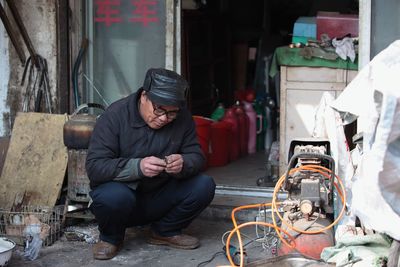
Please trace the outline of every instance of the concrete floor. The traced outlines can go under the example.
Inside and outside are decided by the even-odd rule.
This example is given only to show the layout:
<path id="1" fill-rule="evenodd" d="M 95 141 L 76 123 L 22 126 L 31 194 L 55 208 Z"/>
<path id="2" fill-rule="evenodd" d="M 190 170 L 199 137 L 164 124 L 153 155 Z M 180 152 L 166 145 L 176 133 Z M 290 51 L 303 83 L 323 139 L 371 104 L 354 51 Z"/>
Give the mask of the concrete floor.
<path id="1" fill-rule="evenodd" d="M 265 176 L 266 172 L 266 168 L 267 156 L 264 150 L 256 153 L 240 158 L 224 166 L 218 167 L 212 167 L 207 169 L 205 173 L 213 177 L 217 185 L 243 186 L 250 187 L 257 187 L 257 179 Z"/>
<path id="2" fill-rule="evenodd" d="M 74 267 L 78 266 L 85 267 L 136 266 L 157 266 L 174 267 L 178 266 L 187 267 L 197 266 L 198 264 L 211 258 L 215 252 L 222 251 L 223 245 L 221 239 L 222 235 L 232 227 L 232 223 L 228 221 L 214 221 L 203 218 L 197 218 L 189 227 L 185 232 L 191 234 L 200 238 L 201 246 L 195 250 L 182 250 L 171 248 L 164 246 L 156 246 L 145 243 L 149 229 L 143 228 L 129 229 L 123 249 L 116 257 L 111 260 L 105 261 L 100 261 L 92 259 L 92 245 L 82 241 L 67 241 L 64 235 L 51 246 L 42 248 L 38 258 L 33 261 L 25 261 L 18 253 L 18 251 L 14 251 L 13 256 L 8 266 L 13 267 L 27 266 L 28 267 Z M 230 265 L 224 255 L 219 255 L 211 263 L 202 266 L 215 266 Z M 254 258 L 259 258 L 263 253 L 261 248 L 253 247 L 257 250 Z M 255 230 L 248 229 L 248 234 Z M 17 247 L 17 250 L 22 250 L 22 247 Z"/>
<path id="3" fill-rule="evenodd" d="M 211 206 L 204 211 L 188 228 L 185 232 L 200 238 L 201 246 L 195 250 L 182 250 L 161 246 L 156 246 L 145 243 L 149 231 L 145 228 L 129 229 L 122 251 L 114 259 L 107 261 L 97 261 L 92 258 L 92 245 L 82 241 L 68 241 L 64 235 L 51 246 L 42 248 L 39 257 L 34 261 L 25 261 L 15 250 L 11 261 L 8 266 L 13 267 L 25 266 L 30 267 L 72 267 L 79 266 L 83 267 L 138 266 L 163 266 L 168 267 L 183 266 L 196 266 L 200 263 L 210 259 L 217 252 L 222 251 L 223 245 L 221 239 L 224 233 L 232 229 L 232 223 L 230 219 L 230 212 L 234 206 L 252 203 L 261 203 L 267 200 L 258 198 L 245 199 L 233 196 L 235 201 L 227 201 L 225 196 L 216 196 Z M 227 185 L 256 187 L 256 180 L 265 174 L 265 155 L 263 151 L 243 158 L 225 166 L 216 168 L 210 168 L 205 172 L 214 177 L 217 185 Z M 268 257 L 268 252 L 263 250 L 260 244 L 252 243 L 247 249 L 250 262 Z M 224 255 L 218 255 L 211 263 L 201 266 L 229 266 L 229 262 Z M 254 220 L 254 212 L 242 212 L 238 217 L 242 222 Z M 255 239 L 255 228 L 245 228 L 242 232 Z M 22 250 L 21 246 L 16 250 Z"/>

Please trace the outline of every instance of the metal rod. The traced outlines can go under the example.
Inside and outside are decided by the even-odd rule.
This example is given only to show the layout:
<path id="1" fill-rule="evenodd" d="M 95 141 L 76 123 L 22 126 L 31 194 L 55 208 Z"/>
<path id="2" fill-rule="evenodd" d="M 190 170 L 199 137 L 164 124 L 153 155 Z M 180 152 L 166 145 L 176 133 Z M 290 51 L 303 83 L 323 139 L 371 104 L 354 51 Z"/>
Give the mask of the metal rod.
<path id="1" fill-rule="evenodd" d="M 85 78 L 89 83 L 95 90 L 101 99 L 106 105 L 107 106 L 109 106 L 109 103 L 107 102 L 99 91 L 94 84 L 94 83 L 84 72 L 83 75 Z"/>
<path id="2" fill-rule="evenodd" d="M 22 64 L 24 65 L 26 61 L 25 53 L 24 52 L 18 41 L 16 34 L 13 30 L 3 7 L 0 2 L 0 17 L 8 34 L 15 49 Z"/>
<path id="3" fill-rule="evenodd" d="M 31 57 L 32 57 L 33 62 L 38 69 L 39 67 L 39 63 L 36 56 L 36 52 L 31 41 L 24 25 L 16 7 L 13 1 L 14 0 L 6 0 L 12 14 L 21 34 L 29 52 Z"/>

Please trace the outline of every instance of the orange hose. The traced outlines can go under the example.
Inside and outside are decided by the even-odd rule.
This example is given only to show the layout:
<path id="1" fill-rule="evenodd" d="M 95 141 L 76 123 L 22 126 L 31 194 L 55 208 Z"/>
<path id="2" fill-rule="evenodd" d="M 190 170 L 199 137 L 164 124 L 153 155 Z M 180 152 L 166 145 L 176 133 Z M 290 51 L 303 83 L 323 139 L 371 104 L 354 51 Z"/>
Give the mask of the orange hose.
<path id="1" fill-rule="evenodd" d="M 240 232 L 239 229 L 240 229 L 247 226 L 254 225 L 261 225 L 271 227 L 275 229 L 276 231 L 279 230 L 285 233 L 289 238 L 293 244 L 295 243 L 294 237 L 289 234 L 288 232 L 281 228 L 272 224 L 264 222 L 249 222 L 241 224 L 240 225 L 234 228 L 228 236 L 227 238 L 226 245 L 226 253 L 231 266 L 236 266 L 232 259 L 232 258 L 229 252 L 230 241 L 234 233 L 237 232 L 238 236 L 240 236 Z M 240 262 L 240 266 L 242 267 L 244 263 L 243 247 L 244 246 L 240 245 L 240 256 L 241 261 Z M 289 247 L 294 248 L 294 246 Z"/>
<path id="2" fill-rule="evenodd" d="M 273 204 L 269 203 L 265 203 L 263 204 L 255 204 L 240 206 L 233 209 L 231 214 L 231 218 L 235 229 L 237 228 L 237 224 L 235 216 L 236 211 L 253 208 L 259 208 L 263 206 L 270 206 Z M 241 267 L 242 265 L 244 260 L 243 247 L 243 243 L 240 235 L 240 231 L 238 229 L 237 234 L 239 244 L 239 248 L 241 261 Z M 229 254 L 229 250 L 227 250 L 227 255 Z M 227 248 L 229 249 L 229 245 Z M 229 259 L 230 255 L 228 258 Z"/>
<path id="3" fill-rule="evenodd" d="M 240 256 L 240 267 L 243 267 L 244 261 L 243 244 L 240 233 L 240 228 L 251 225 L 262 225 L 274 228 L 278 236 L 283 243 L 289 247 L 295 249 L 295 239 L 287 231 L 277 226 L 275 215 L 275 212 L 280 220 L 293 231 L 306 234 L 318 234 L 331 228 L 340 220 L 344 213 L 346 200 L 345 188 L 341 179 L 336 174 L 335 176 L 341 188 L 339 190 L 337 183 L 334 181 L 334 185 L 337 190 L 343 205 L 338 217 L 329 225 L 319 230 L 311 231 L 305 231 L 290 225 L 283 219 L 278 210 L 277 205 L 283 204 L 279 202 L 276 202 L 278 191 L 280 190 L 285 179 L 285 175 L 282 175 L 276 184 L 273 194 L 272 203 L 268 203 L 247 205 L 237 207 L 232 210 L 231 216 L 234 226 L 234 228 L 229 235 L 226 242 L 226 253 L 231 266 L 236 266 L 231 258 L 229 250 L 230 241 L 234 233 L 236 232 L 238 237 Z M 235 214 L 239 210 L 262 207 L 264 206 L 271 206 L 271 213 L 273 224 L 262 222 L 250 222 L 244 223 L 238 226 L 236 221 Z M 308 170 L 317 172 L 328 178 L 332 177 L 328 174 L 333 171 L 319 165 L 305 165 L 298 168 L 294 168 L 289 171 L 289 174 L 293 174 L 293 172 L 300 170 Z M 285 233 L 293 244 L 292 246 L 282 235 L 281 232 Z"/>
<path id="4" fill-rule="evenodd" d="M 237 228 L 237 224 L 235 216 L 235 212 L 239 210 L 252 208 L 259 207 L 260 207 L 264 204 L 254 204 L 252 205 L 246 205 L 235 208 L 232 210 L 231 217 L 235 229 Z M 240 231 L 237 231 L 237 236 L 239 244 L 240 260 L 241 258 L 240 266 L 243 266 L 244 262 L 243 243 L 241 238 Z M 232 263 L 230 258 L 229 247 L 229 243 L 227 240 L 227 250 L 228 260 L 230 260 L 231 265 Z M 230 239 L 226 239 L 229 240 L 230 242 Z"/>
<path id="5" fill-rule="evenodd" d="M 343 193 L 340 193 L 341 198 L 341 202 L 343 203 L 341 211 L 336 219 L 329 225 L 323 228 L 317 230 L 311 231 L 312 230 L 306 231 L 302 230 L 295 227 L 286 222 L 279 213 L 280 212 L 276 212 L 277 207 L 276 206 L 276 196 L 273 196 L 272 205 L 273 211 L 275 211 L 277 215 L 284 224 L 290 229 L 297 232 L 307 234 L 318 234 L 323 232 L 331 228 L 340 220 L 343 215 L 345 211 L 346 195 Z M 326 170 L 330 172 L 332 172 L 330 170 L 318 165 L 307 165 L 299 168 L 293 169 L 295 170 L 299 169 L 300 170 L 304 169 L 314 171 L 323 174 L 320 170 L 316 169 L 315 167 Z M 284 181 L 285 177 L 283 176 L 282 176 L 277 183 L 276 188 L 275 186 L 274 194 L 276 189 L 279 190 L 281 187 Z M 342 191 L 342 192 L 346 192 L 343 184 L 340 178 L 336 176 L 337 179 L 341 187 Z M 331 177 L 328 175 L 326 175 L 326 177 Z M 337 191 L 340 192 L 340 190 Z"/>

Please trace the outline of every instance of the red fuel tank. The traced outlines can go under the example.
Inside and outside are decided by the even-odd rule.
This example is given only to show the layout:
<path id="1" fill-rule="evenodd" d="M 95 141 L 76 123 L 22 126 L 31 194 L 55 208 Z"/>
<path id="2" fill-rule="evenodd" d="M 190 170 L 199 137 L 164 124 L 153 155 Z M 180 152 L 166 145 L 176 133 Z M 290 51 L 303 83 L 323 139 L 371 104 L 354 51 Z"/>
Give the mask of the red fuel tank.
<path id="1" fill-rule="evenodd" d="M 230 150 L 229 156 L 230 162 L 239 158 L 240 149 L 239 130 L 239 123 L 234 108 L 232 108 L 232 107 L 227 109 L 224 116 L 221 121 L 225 122 L 230 123 L 232 131 L 230 147 L 229 152 Z"/>
<path id="2" fill-rule="evenodd" d="M 318 234 L 300 234 L 296 232 L 283 228 L 288 231 L 288 233 L 295 237 L 295 247 L 296 248 L 292 249 L 282 244 L 278 252 L 279 255 L 283 255 L 291 253 L 299 252 L 303 255 L 313 259 L 320 259 L 321 252 L 324 248 L 334 246 L 334 240 L 332 228 L 322 232 Z M 295 222 L 294 226 L 299 229 L 306 229 L 306 231 L 315 231 L 324 228 L 329 225 L 331 221 L 327 219 L 321 218 L 314 222 L 301 219 Z"/>
<path id="3" fill-rule="evenodd" d="M 196 127 L 196 131 L 197 137 L 204 155 L 205 155 L 206 159 L 206 164 L 204 168 L 207 168 L 208 163 L 209 159 L 209 146 L 211 131 L 211 125 L 213 121 L 213 120 L 210 119 L 205 117 L 199 116 L 193 116 L 193 119 L 195 123 Z"/>
<path id="4" fill-rule="evenodd" d="M 229 155 L 231 143 L 232 133 L 232 128 L 230 123 L 225 121 L 221 121 L 219 122 L 214 122 L 211 126 L 210 148 L 209 159 L 209 166 L 212 167 L 225 166 L 229 161 Z"/>

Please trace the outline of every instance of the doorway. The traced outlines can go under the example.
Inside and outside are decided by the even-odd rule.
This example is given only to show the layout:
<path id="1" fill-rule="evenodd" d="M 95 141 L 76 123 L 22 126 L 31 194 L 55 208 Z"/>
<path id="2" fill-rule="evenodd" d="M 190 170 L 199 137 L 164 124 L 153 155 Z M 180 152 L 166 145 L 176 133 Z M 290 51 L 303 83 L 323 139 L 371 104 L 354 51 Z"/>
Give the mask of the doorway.
<path id="1" fill-rule="evenodd" d="M 246 92 L 254 92 L 254 103 L 261 105 L 265 117 L 264 121 L 269 129 L 261 131 L 263 135 L 255 153 L 246 154 L 222 166 L 209 166 L 205 172 L 214 177 L 217 185 L 222 186 L 253 189 L 264 189 L 273 186 L 278 174 L 274 171 L 274 161 L 279 160 L 273 157 L 273 149 L 279 149 L 279 132 L 280 84 L 279 75 L 272 79 L 268 75 L 275 48 L 282 46 L 288 46 L 292 41 L 293 25 L 300 16 L 309 17 L 316 16 L 318 11 L 328 11 L 349 14 L 358 14 L 358 1 L 352 0 L 329 1 L 325 0 L 255 0 L 248 2 L 237 0 L 210 0 L 204 1 L 182 0 L 182 34 L 181 38 L 182 56 L 182 74 L 186 77 L 190 84 L 189 104 L 193 115 L 209 118 L 220 104 L 227 108 L 231 107 L 242 97 L 246 98 Z M 265 137 L 267 130 L 269 137 Z"/>
<path id="2" fill-rule="evenodd" d="M 108 1 L 87 1 L 84 9 L 86 21 L 86 35 L 89 39 L 89 46 L 82 79 L 83 97 L 85 101 L 93 101 L 106 104 L 137 90 L 146 69 L 152 66 L 163 66 L 180 72 L 190 82 L 189 105 L 193 115 L 210 118 L 220 102 L 226 107 L 231 107 L 246 92 L 254 91 L 254 97 L 259 103 L 265 119 L 265 128 L 258 139 L 256 153 L 243 155 L 223 166 L 214 167 L 210 166 L 205 171 L 214 177 L 218 185 L 244 188 L 263 189 L 273 184 L 274 164 L 271 159 L 273 149 L 279 148 L 279 134 L 280 82 L 278 74 L 272 80 L 268 74 L 272 56 L 277 47 L 286 46 L 292 42 L 292 31 L 296 19 L 301 16 L 315 16 L 318 10 L 358 14 L 358 0 L 253 0 L 249 2 L 238 0 L 185 0 L 179 1 L 167 0 L 165 1 L 154 1 L 154 5 L 146 8 L 153 11 L 152 20 L 147 22 L 134 20 L 139 15 L 133 12 L 139 8 L 129 1 L 123 1 L 117 6 L 107 7 L 118 12 L 113 17 L 120 20 L 116 22 L 98 21 L 105 16 L 99 3 Z M 272 178 L 266 183 L 258 183 L 260 178 Z M 266 139 L 267 126 L 269 133 Z"/>

